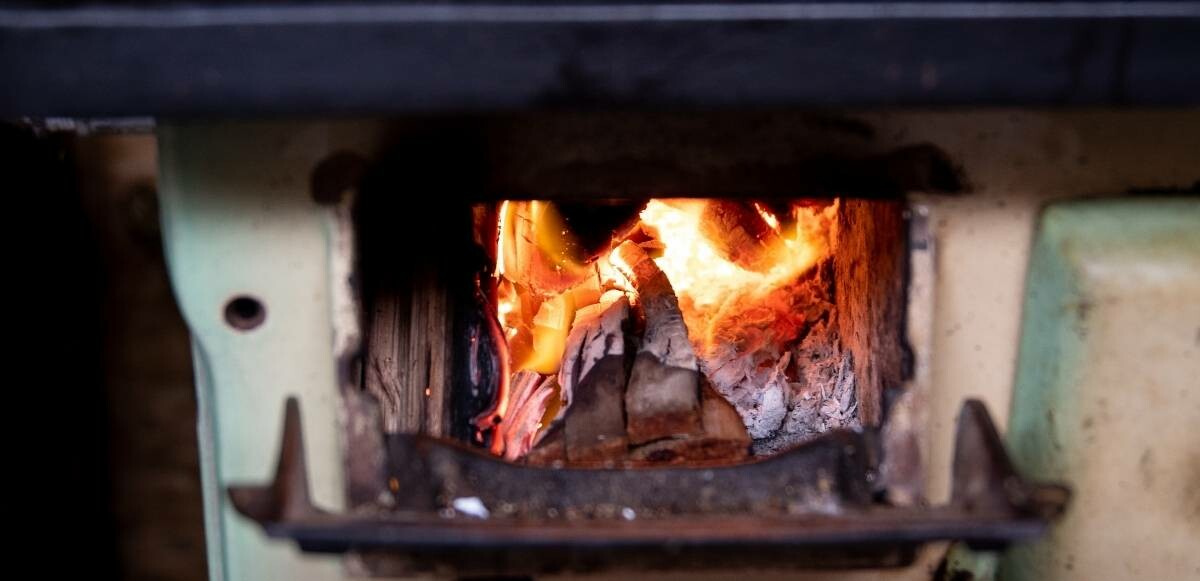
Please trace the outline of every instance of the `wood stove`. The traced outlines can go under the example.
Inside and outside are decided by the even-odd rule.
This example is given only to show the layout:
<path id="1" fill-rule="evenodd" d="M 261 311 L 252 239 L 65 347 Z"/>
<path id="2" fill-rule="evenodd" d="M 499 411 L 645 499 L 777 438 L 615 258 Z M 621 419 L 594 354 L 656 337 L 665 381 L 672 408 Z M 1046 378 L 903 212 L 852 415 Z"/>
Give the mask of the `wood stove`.
<path id="1" fill-rule="evenodd" d="M 1114 502 L 1142 506 L 1101 486 L 1152 465 L 1190 466 L 1186 447 L 1131 438 L 1113 442 L 1088 430 L 1114 421 L 1130 369 L 1143 371 L 1151 395 L 1196 376 L 1190 355 L 1195 259 L 1195 111 L 1046 110 L 1046 106 L 1192 106 L 1200 9 L 1192 2 L 576 4 L 293 4 L 273 8 L 232 2 L 198 5 L 21 7 L 0 9 L 0 64 L 9 83 L 0 110 L 48 130 L 154 130 L 159 144 L 164 235 L 176 293 L 194 339 L 210 558 L 214 578 L 326 578 L 344 575 L 527 575 L 554 572 L 890 568 L 908 579 L 989 571 L 988 551 L 1040 536 L 1068 503 L 1063 478 L 1088 502 L 1064 516 L 1060 535 L 1010 556 L 1016 574 L 1035 579 L 1077 570 L 1106 575 L 1115 550 L 1093 541 L 1094 516 Z M 1173 341 L 1112 345 L 1113 327 L 1136 297 L 1167 298 L 1147 309 Z M 1150 521 L 1186 544 L 1192 496 L 1182 496 Z M 1138 565 L 1179 576 L 1191 563 L 1159 557 L 1160 538 Z M 1147 410 L 1187 426 L 1190 390 L 1177 390 L 1178 405 Z M 982 401 L 1009 419 L 1010 460 Z M 1134 285 L 1102 275 L 1151 264 Z M 1159 480 L 1160 489 L 1185 490 L 1182 467 Z M 1111 450 L 1112 468 L 1095 472 L 1086 459 Z M 288 122 L 213 120 L 287 114 Z"/>

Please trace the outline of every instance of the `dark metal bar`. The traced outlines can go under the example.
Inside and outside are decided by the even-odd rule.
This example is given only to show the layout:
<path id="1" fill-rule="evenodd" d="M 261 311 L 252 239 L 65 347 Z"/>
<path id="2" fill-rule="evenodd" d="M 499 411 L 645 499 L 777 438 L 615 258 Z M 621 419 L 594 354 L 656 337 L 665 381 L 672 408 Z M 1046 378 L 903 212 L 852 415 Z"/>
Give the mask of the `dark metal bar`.
<path id="1" fill-rule="evenodd" d="M 624 108 L 951 105 L 1189 105 L 1200 101 L 1200 2 L 918 2 L 602 3 L 580 5 L 563 2 L 418 4 L 401 2 L 252 5 L 237 2 L 194 6 L 104 7 L 0 9 L 0 116 L 234 116 L 506 110 L 553 107 L 620 107 Z"/>

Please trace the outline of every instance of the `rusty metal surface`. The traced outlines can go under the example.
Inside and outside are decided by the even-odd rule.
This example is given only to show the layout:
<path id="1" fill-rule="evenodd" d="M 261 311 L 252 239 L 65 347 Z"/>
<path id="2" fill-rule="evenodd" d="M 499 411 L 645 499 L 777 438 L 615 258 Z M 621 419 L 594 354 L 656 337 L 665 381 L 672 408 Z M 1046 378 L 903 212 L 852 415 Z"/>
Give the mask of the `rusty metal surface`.
<path id="1" fill-rule="evenodd" d="M 354 552 L 373 573 L 451 570 L 457 573 L 521 573 L 618 568 L 757 566 L 817 567 L 898 566 L 910 562 L 914 550 L 923 542 L 952 538 L 990 547 L 1039 536 L 1067 501 L 1064 488 L 1026 483 L 1013 470 L 984 407 L 978 401 L 968 401 L 960 414 L 955 476 L 962 483 L 951 505 L 929 508 L 894 507 L 872 502 L 878 444 L 872 433 L 835 432 L 769 459 L 725 467 L 569 469 L 537 468 L 508 463 L 451 442 L 421 436 L 397 435 L 388 437 L 390 476 L 380 487 L 390 491 L 377 506 L 347 514 L 331 514 L 314 508 L 307 497 L 298 406 L 289 402 L 276 481 L 266 486 L 231 486 L 229 493 L 239 511 L 260 523 L 271 537 L 294 539 L 305 552 Z"/>
<path id="2" fill-rule="evenodd" d="M 489 509 L 491 519 L 547 519 L 551 520 L 657 518 L 699 514 L 760 515 L 835 513 L 852 506 L 865 506 L 870 503 L 869 472 L 864 435 L 840 431 L 773 458 L 738 465 L 697 468 L 678 467 L 626 469 L 620 467 L 588 469 L 542 468 L 511 463 L 467 447 L 418 435 L 393 435 L 389 440 L 395 507 L 417 511 L 450 509 L 456 499 L 477 498 Z"/>

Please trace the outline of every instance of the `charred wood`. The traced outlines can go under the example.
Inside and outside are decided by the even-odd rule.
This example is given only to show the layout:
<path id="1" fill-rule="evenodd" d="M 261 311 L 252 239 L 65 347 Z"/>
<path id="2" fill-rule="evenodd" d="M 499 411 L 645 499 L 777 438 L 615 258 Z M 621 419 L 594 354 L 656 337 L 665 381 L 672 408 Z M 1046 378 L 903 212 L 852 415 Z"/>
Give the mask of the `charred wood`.
<path id="1" fill-rule="evenodd" d="M 622 458 L 626 450 L 624 398 L 627 380 L 631 338 L 627 335 L 630 313 L 628 299 L 622 297 L 609 306 L 594 305 L 591 311 L 581 311 L 569 336 L 559 376 L 566 411 L 563 418 L 567 460 L 582 461 Z"/>
<path id="2" fill-rule="evenodd" d="M 713 200 L 708 202 L 701 216 L 700 232 L 724 258 L 750 271 L 765 272 L 776 264 L 777 251 L 783 247 L 783 242 L 779 235 L 750 202 L 723 200 Z"/>
<path id="3" fill-rule="evenodd" d="M 639 306 L 644 316 L 645 328 L 640 347 L 634 361 L 625 395 L 628 437 L 631 443 L 640 444 L 663 438 L 702 433 L 698 387 L 699 369 L 675 293 L 666 275 L 640 247 L 628 240 L 614 250 L 614 263 L 637 291 Z"/>

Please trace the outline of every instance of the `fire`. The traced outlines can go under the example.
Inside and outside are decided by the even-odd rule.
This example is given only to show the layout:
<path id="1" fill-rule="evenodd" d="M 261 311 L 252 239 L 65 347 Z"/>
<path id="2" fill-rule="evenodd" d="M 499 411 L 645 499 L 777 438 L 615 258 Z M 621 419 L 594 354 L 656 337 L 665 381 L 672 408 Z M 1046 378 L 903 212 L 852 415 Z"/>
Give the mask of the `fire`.
<path id="1" fill-rule="evenodd" d="M 497 227 L 496 267 L 495 272 L 497 277 L 502 276 L 506 271 L 506 262 L 505 258 L 510 244 L 506 242 L 506 231 L 512 228 L 510 209 L 510 202 L 506 200 L 501 203 L 498 213 L 499 217 Z M 502 316 L 507 313 L 501 312 Z M 505 303 L 501 303 L 502 308 Z"/>
<path id="2" fill-rule="evenodd" d="M 714 320 L 728 303 L 765 296 L 779 285 L 787 283 L 814 265 L 829 252 L 829 225 L 836 212 L 835 204 L 819 209 L 796 206 L 792 209 L 792 224 L 783 229 L 778 217 L 764 206 L 756 203 L 755 208 L 769 226 L 781 236 L 784 245 L 773 250 L 771 258 L 772 267 L 765 272 L 757 272 L 741 267 L 720 254 L 701 233 L 701 219 L 708 201 L 688 199 L 650 200 L 640 216 L 643 223 L 657 230 L 658 238 L 665 246 L 662 256 L 655 261 L 667 275 L 676 291 L 692 340 L 702 353 L 711 346 Z"/>
<path id="3" fill-rule="evenodd" d="M 574 287 L 592 271 L 577 254 L 577 244 L 552 203 L 537 201 L 505 201 L 500 205 L 497 232 L 496 275 L 499 279 L 497 287 L 497 317 L 502 326 L 508 343 L 514 371 L 533 370 L 545 375 L 555 373 L 576 308 Z"/>
<path id="4" fill-rule="evenodd" d="M 653 199 L 639 213 L 640 224 L 633 231 L 613 233 L 612 248 L 635 231 L 672 284 L 698 356 L 710 351 L 719 341 L 728 341 L 730 321 L 737 322 L 744 312 L 772 302 L 781 313 L 789 308 L 778 304 L 779 289 L 791 283 L 829 254 L 829 236 L 837 203 L 822 207 L 791 205 L 782 216 L 763 203 L 736 205 L 738 216 L 758 223 L 760 227 L 739 230 L 738 247 L 715 244 L 711 200 L 689 199 Z M 497 317 L 508 344 L 509 364 L 514 374 L 533 372 L 549 380 L 558 372 L 567 340 L 577 311 L 598 303 L 606 304 L 625 293 L 636 299 L 620 272 L 617 255 L 605 252 L 595 257 L 581 256 L 580 245 L 553 203 L 534 201 L 504 201 L 498 208 L 496 257 Z M 569 402 L 560 398 L 555 381 L 523 381 L 502 384 L 494 417 L 500 418 L 491 450 L 511 458 L 522 453 L 504 449 L 507 442 L 530 446 L 527 427 L 505 425 L 509 416 L 540 419 L 535 431 L 550 423 Z M 551 394 L 508 393 L 512 383 L 538 390 L 556 390 Z M 536 404 L 545 409 L 529 410 L 521 407 Z"/>
<path id="5" fill-rule="evenodd" d="M 754 202 L 754 206 L 756 210 L 766 223 L 777 233 L 781 231 L 780 223 L 777 217 L 760 203 Z"/>

